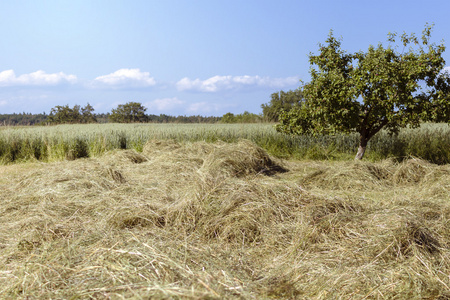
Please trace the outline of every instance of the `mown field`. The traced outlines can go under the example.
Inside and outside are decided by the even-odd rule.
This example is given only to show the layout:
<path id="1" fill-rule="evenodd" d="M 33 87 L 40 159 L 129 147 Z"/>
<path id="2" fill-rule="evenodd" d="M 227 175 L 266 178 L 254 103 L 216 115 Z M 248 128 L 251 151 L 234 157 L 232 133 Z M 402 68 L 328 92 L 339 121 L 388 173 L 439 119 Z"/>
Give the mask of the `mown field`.
<path id="1" fill-rule="evenodd" d="M 21 143 L 30 137 L 47 142 L 47 158 L 25 157 L 0 164 L 0 295 L 6 299 L 414 299 L 450 299 L 450 165 L 442 163 L 438 165 L 408 154 L 385 159 L 377 154 L 370 157 L 371 161 L 353 162 L 353 151 L 340 152 L 337 145 L 327 146 L 317 144 L 315 150 L 300 148 L 267 147 L 260 141 L 274 139 L 268 126 L 197 127 L 155 126 L 154 132 L 144 125 L 115 126 L 111 127 L 81 126 L 63 126 L 44 128 L 6 129 L 3 140 L 22 133 Z M 87 157 L 77 159 L 76 146 L 70 146 L 55 153 L 50 141 L 57 138 L 69 143 L 76 137 L 86 144 Z M 430 136 L 448 129 L 432 124 L 416 135 Z M 97 152 L 93 141 L 103 141 L 104 149 Z M 403 131 L 396 139 L 404 140 L 411 132 Z M 312 157 L 298 161 L 303 151 Z M 209 134 L 217 129 L 216 138 Z M 105 127 L 112 131 L 105 136 Z"/>
<path id="2" fill-rule="evenodd" d="M 147 141 L 152 139 L 163 140 L 172 139 L 179 142 L 189 142 L 202 141 L 211 142 L 222 141 L 230 143 L 245 139 L 252 141 L 273 155 L 280 158 L 324 160 L 347 160 L 354 157 L 358 144 L 358 134 L 313 137 L 307 136 L 289 136 L 277 133 L 271 124 L 89 124 L 87 125 L 65 125 L 41 127 L 0 127 L 0 164 L 37 160 L 44 161 L 55 161 L 85 157 L 95 157 L 114 149 L 133 149 L 140 152 Z M 385 132 L 380 132 L 369 142 L 366 159 L 372 161 L 390 158 L 400 160 L 413 156 L 438 164 L 445 164 L 450 163 L 450 127 L 446 124 L 424 124 L 418 129 L 402 129 L 398 135 L 391 136 Z"/>

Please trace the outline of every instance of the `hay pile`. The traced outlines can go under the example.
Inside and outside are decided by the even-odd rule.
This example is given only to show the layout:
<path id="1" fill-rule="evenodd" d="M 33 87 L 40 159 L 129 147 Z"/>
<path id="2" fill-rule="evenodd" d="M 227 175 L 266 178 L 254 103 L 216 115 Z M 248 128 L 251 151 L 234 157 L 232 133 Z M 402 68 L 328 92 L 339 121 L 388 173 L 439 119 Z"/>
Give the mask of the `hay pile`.
<path id="1" fill-rule="evenodd" d="M 295 298 L 318 299 L 341 298 L 415 298 L 444 299 L 449 298 L 450 274 L 450 167 L 427 164 L 419 160 L 410 160 L 400 164 L 388 161 L 380 163 L 358 163 L 280 162 L 267 155 L 262 149 L 247 141 L 231 144 L 221 143 L 211 144 L 200 142 L 188 144 L 154 140 L 147 143 L 142 153 L 129 150 L 114 151 L 95 159 L 83 159 L 45 164 L 38 163 L 0 167 L 0 294 L 8 298 L 182 298 L 205 299 L 238 298 L 242 299 Z"/>
<path id="2" fill-rule="evenodd" d="M 369 190 L 376 189 L 383 190 L 386 186 L 399 187 L 421 184 L 425 187 L 438 181 L 445 185 L 450 175 L 450 168 L 447 166 L 437 166 L 423 160 L 412 158 L 401 163 L 397 163 L 391 160 L 386 160 L 376 163 L 367 162 L 363 161 L 339 163 L 339 167 L 336 167 L 336 163 L 331 163 L 328 165 L 322 163 L 318 164 L 316 168 L 311 168 L 308 173 L 299 179 L 299 183 L 305 186 L 327 188 L 343 190 Z"/>

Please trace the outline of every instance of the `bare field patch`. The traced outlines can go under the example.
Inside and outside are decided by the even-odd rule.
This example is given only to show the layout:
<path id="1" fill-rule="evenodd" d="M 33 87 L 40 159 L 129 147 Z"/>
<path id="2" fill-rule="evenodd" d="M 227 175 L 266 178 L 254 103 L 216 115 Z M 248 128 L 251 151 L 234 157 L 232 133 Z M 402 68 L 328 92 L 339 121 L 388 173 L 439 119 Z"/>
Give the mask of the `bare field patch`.
<path id="1" fill-rule="evenodd" d="M 134 150 L 113 150 L 99 157 L 47 163 L 31 163 L 0 166 L 0 294 L 8 298 L 65 298 L 118 299 L 122 298 L 197 299 L 334 299 L 339 298 L 362 299 L 422 298 L 429 299 L 447 299 L 450 295 L 450 169 L 448 165 L 439 166 L 414 158 L 400 163 L 388 160 L 375 163 L 346 161 L 323 162 L 313 161 L 280 161 L 246 139 L 235 143 L 178 142 L 173 140 L 150 140 L 139 153 Z"/>

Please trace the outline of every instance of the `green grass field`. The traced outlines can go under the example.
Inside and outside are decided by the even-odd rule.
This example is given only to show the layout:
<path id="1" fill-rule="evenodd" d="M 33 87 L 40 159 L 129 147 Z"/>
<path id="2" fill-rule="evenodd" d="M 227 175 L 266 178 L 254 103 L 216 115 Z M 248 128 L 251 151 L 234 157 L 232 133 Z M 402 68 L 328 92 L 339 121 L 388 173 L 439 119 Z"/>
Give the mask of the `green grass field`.
<path id="1" fill-rule="evenodd" d="M 209 142 L 222 141 L 230 143 L 244 138 L 252 141 L 276 157 L 285 158 L 323 160 L 345 160 L 352 159 L 356 152 L 358 144 L 358 138 L 357 134 L 315 137 L 305 136 L 287 136 L 276 132 L 271 124 L 90 124 L 88 125 L 65 125 L 41 127 L 9 127 L 0 129 L 0 163 L 5 164 L 32 160 L 55 161 L 85 157 L 95 157 L 114 149 L 134 149 L 140 152 L 147 141 L 155 139 L 160 140 L 172 139 L 181 142 L 205 141 Z M 450 127 L 445 124 L 424 124 L 420 129 L 403 129 L 398 136 L 389 136 L 386 132 L 381 132 L 373 138 L 369 144 L 366 156 L 366 160 L 375 161 L 391 157 L 401 160 L 412 156 L 421 158 L 434 163 L 445 164 L 450 162 Z"/>

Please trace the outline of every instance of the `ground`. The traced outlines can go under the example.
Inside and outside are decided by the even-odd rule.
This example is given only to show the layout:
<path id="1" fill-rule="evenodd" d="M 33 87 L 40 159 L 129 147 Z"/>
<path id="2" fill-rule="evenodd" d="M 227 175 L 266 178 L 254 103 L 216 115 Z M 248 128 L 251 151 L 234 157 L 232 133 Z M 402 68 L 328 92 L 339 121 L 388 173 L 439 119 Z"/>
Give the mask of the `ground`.
<path id="1" fill-rule="evenodd" d="M 168 141 L 149 141 L 141 154 L 131 150 L 112 151 L 100 157 L 48 163 L 37 162 L 0 166 L 0 294 L 10 298 L 80 298 L 111 299 L 148 297 L 161 298 L 317 299 L 342 298 L 358 299 L 367 298 L 381 299 L 404 298 L 448 299 L 450 295 L 450 166 L 437 166 L 416 158 L 400 163 L 388 160 L 375 163 L 347 161 L 279 161 L 247 140 L 235 144 L 179 143 Z"/>

